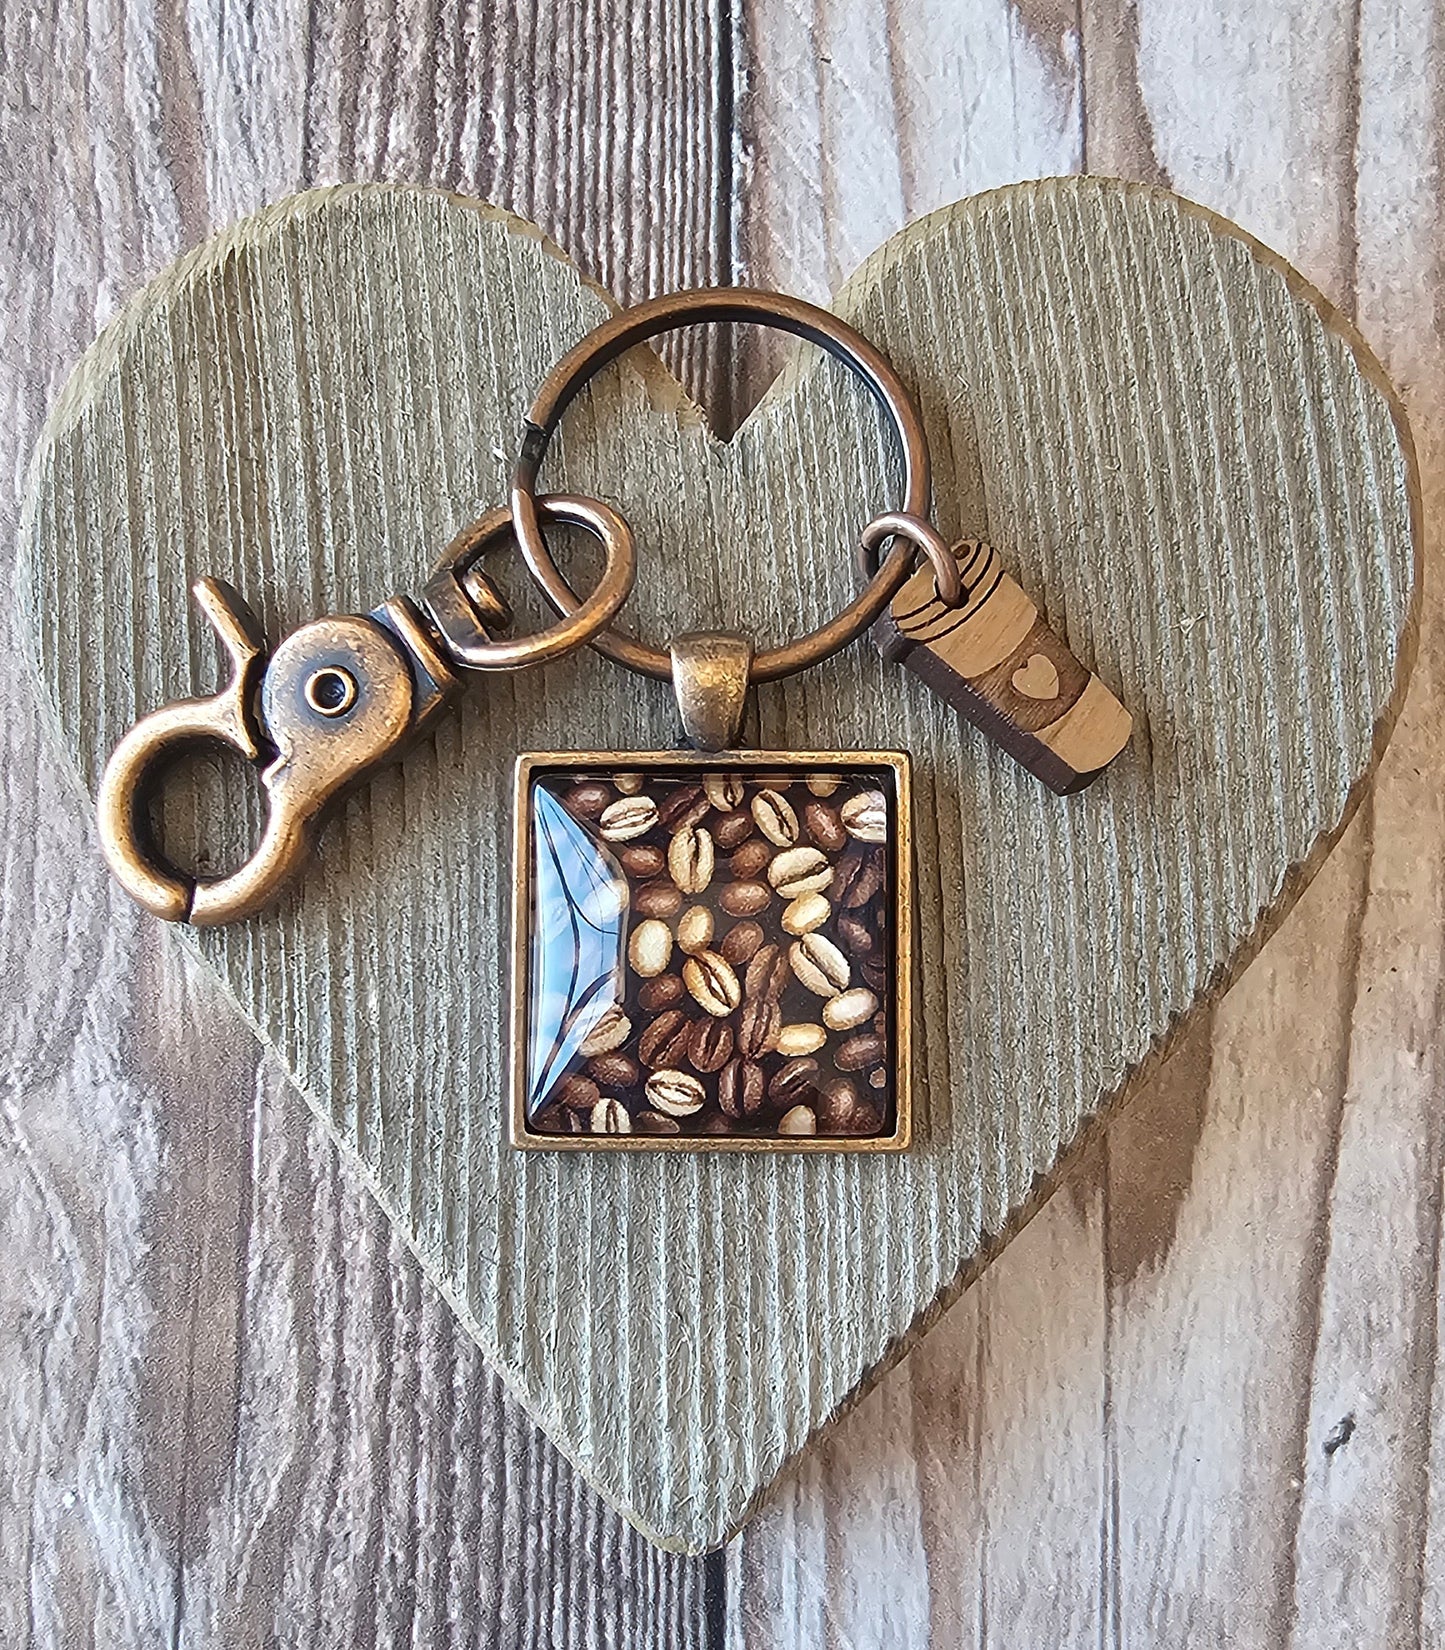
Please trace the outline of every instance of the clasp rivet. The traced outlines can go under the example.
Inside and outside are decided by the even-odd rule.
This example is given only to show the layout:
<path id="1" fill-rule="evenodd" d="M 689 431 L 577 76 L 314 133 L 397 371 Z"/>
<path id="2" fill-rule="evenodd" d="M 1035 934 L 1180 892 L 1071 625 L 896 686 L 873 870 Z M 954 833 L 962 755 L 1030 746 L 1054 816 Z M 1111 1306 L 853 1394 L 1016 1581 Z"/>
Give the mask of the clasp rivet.
<path id="1" fill-rule="evenodd" d="M 335 666 L 328 666 L 314 672 L 305 683 L 304 694 L 308 706 L 322 716 L 335 718 L 345 715 L 355 704 L 358 692 L 356 679 L 348 670 Z"/>

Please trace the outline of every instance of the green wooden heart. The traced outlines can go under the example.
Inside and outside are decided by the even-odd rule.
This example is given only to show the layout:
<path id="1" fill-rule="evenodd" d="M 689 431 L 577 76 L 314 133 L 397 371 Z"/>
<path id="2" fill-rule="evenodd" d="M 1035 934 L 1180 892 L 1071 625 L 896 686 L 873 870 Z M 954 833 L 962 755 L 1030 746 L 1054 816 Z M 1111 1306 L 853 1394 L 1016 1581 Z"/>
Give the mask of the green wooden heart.
<path id="1" fill-rule="evenodd" d="M 180 937 L 218 976 L 357 1164 L 431 1276 L 532 1414 L 605 1495 L 656 1539 L 692 1551 L 723 1540 L 794 1452 L 872 1378 L 1051 1186 L 1089 1117 L 1120 1092 L 1180 1018 L 1235 970 L 1338 830 L 1394 719 L 1405 679 L 1417 586 L 1415 472 L 1399 407 L 1364 345 L 1295 274 L 1219 219 L 1161 192 L 1080 179 L 1019 186 L 945 209 L 892 240 L 844 290 L 837 308 L 887 350 L 917 387 L 935 450 L 939 523 L 949 535 L 990 537 L 1076 652 L 1121 691 L 1136 719 L 1135 744 L 1093 790 L 1061 802 L 866 646 L 761 695 L 764 741 L 781 747 L 906 747 L 915 759 L 921 994 L 919 1144 L 903 1157 L 774 1159 L 520 1155 L 503 1145 L 508 773 L 520 749 L 668 744 L 677 720 L 667 693 L 586 653 L 527 676 L 483 680 L 433 738 L 352 801 L 307 878 L 278 911 L 236 928 Z M 185 596 L 198 572 L 224 575 L 256 602 L 270 631 L 412 588 L 455 528 L 502 497 L 523 407 L 547 366 L 610 307 L 530 225 L 437 193 L 366 187 L 303 195 L 235 228 L 164 274 L 104 333 L 66 388 L 36 455 L 20 577 L 23 625 L 66 748 L 92 790 L 106 752 L 138 714 L 216 679 L 212 643 Z M 650 632 L 736 624 L 772 641 L 818 622 L 851 590 L 851 537 L 891 493 L 887 447 L 873 413 L 839 369 L 808 352 L 724 445 L 659 366 L 614 368 L 571 419 L 547 480 L 620 502 L 645 548 L 635 616 Z M 254 788 L 229 777 L 195 833 L 208 850 L 239 859 L 258 824 Z"/>

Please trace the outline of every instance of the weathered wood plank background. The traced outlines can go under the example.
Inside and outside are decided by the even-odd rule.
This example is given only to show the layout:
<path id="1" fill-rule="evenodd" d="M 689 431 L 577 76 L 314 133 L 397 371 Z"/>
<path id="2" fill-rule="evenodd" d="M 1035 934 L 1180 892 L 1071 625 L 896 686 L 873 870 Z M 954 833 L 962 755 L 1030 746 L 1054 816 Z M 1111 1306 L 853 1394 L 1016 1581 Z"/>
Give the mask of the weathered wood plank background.
<path id="1" fill-rule="evenodd" d="M 1415 1646 L 1445 1639 L 1437 1389 L 1442 1136 L 1437 1068 L 1444 888 L 1436 610 L 1429 600 L 1416 685 L 1370 804 L 1265 954 L 1075 1177 L 913 1355 L 817 1450 L 744 1537 L 709 1561 L 658 1555 L 597 1502 L 518 1415 L 211 988 L 179 980 L 152 927 L 112 894 L 7 655 L 0 920 L 0 1193 L 7 1264 L 0 1279 L 0 1642 L 43 1645 L 1062 1645 Z M 1441 14 L 1426 0 L 1026 0 L 841 0 L 838 6 L 661 0 L 630 8 L 300 4 L 0 4 L 3 269 L 0 367 L 10 524 L 45 405 L 92 332 L 148 275 L 219 222 L 308 183 L 363 176 L 439 182 L 533 216 L 624 299 L 688 281 L 750 278 L 820 297 L 908 216 L 1010 178 L 1087 168 L 1159 180 L 1232 216 L 1278 248 L 1360 321 L 1411 405 L 1432 525 L 1441 502 Z M 765 351 L 731 362 L 726 339 L 695 346 L 684 372 L 723 425 L 766 381 Z"/>

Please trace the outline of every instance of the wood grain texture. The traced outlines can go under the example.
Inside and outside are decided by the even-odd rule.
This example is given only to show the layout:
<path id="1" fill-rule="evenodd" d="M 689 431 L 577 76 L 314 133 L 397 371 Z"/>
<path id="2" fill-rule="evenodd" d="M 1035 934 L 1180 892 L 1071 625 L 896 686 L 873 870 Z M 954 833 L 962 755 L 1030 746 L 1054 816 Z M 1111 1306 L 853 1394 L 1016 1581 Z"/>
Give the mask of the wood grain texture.
<path id="1" fill-rule="evenodd" d="M 343 1144 L 506 1381 L 601 1490 L 660 1541 L 697 1551 L 727 1536 L 786 1461 L 857 1391 L 1025 1206 L 1084 1122 L 1219 977 L 1340 819 L 1396 708 L 1415 579 L 1413 475 L 1386 386 L 1360 345 L 1280 264 L 1173 197 L 1084 181 L 1020 187 L 937 213 L 878 254 L 839 299 L 916 385 L 936 456 L 941 526 L 998 538 L 1063 635 L 1124 691 L 1141 729 L 1128 761 L 1066 807 L 876 656 L 859 649 L 762 700 L 762 741 L 778 749 L 909 747 L 914 763 L 922 1052 L 920 1144 L 892 1159 L 539 1161 L 504 1146 L 505 794 L 514 752 L 554 744 L 562 726 L 586 749 L 668 741 L 676 709 L 590 655 L 481 691 L 399 770 L 373 782 L 298 893 L 270 916 L 193 939 Z M 244 224 L 150 287 L 85 358 L 40 442 L 20 578 L 45 688 L 86 783 L 136 714 L 191 687 L 203 663 L 182 594 L 203 565 L 257 596 L 273 635 L 310 612 L 361 607 L 416 575 L 417 545 L 439 544 L 504 489 L 507 438 L 544 367 L 603 313 L 603 301 L 523 225 L 432 194 L 349 189 L 296 200 Z M 719 445 L 670 381 L 625 369 L 599 386 L 567 436 L 561 483 L 612 498 L 688 579 L 651 581 L 638 593 L 638 622 L 662 636 L 699 618 L 775 637 L 842 604 L 851 574 L 843 547 L 887 490 L 889 458 L 841 372 L 816 360 L 789 375 L 727 447 Z M 197 823 L 223 860 L 241 854 L 259 822 L 235 785 Z M 738 565 L 727 547 L 768 538 L 772 558 Z M 81 551 L 103 537 L 111 548 L 103 569 Z"/>
<path id="2" fill-rule="evenodd" d="M 1 1144 L 7 1266 L 3 1282 L 0 1639 L 9 1644 L 374 1644 L 525 1645 L 705 1642 L 717 1580 L 703 1566 L 657 1553 L 595 1498 L 500 1390 L 481 1359 L 220 993 L 199 976 L 178 987 L 173 959 L 95 871 L 87 817 L 56 766 L 10 646 L 0 658 L 5 700 L 0 987 L 7 1047 Z M 7 300 L 0 308 L 4 539 L 12 544 L 26 464 L 55 391 L 96 330 L 149 275 L 221 224 L 307 183 L 389 174 L 485 194 L 530 214 L 619 293 L 728 278 L 732 90 L 729 22 L 716 5 L 644 0 L 624 41 L 604 6 L 394 5 L 60 5 L 0 4 L 0 55 L 8 70 L 0 208 Z M 691 384 L 727 384 L 723 340 L 701 340 L 681 363 Z M 617 202 L 663 203 L 631 216 Z"/>
<path id="3" fill-rule="evenodd" d="M 1386 944 L 1417 899 L 1427 928 L 1442 847 L 1437 823 L 1409 787 L 1439 765 L 1435 605 L 1428 602 L 1416 684 L 1370 803 L 1260 960 L 1109 1130 L 1104 1146 L 885 1385 L 839 1428 L 786 1509 L 768 1510 L 729 1551 L 729 1619 L 736 1642 L 1126 1645 L 1435 1644 L 1441 1629 L 1437 1265 L 1441 1160 L 1428 1108 L 1439 1109 L 1437 963 L 1427 952 L 1365 953 L 1361 925 L 1370 911 Z M 1031 133 L 1055 131 L 1073 106 L 1088 167 L 1168 184 L 1246 219 L 1353 313 L 1382 352 L 1413 411 L 1430 522 L 1439 514 L 1439 20 L 1435 6 L 1181 6 L 1169 0 L 1086 0 L 1076 18 L 1081 94 L 1021 101 L 1020 122 Z M 935 206 L 928 170 L 956 153 L 955 112 L 996 93 L 1001 64 L 963 53 L 964 29 L 916 32 L 913 9 L 891 8 L 890 49 L 950 88 L 909 108 L 850 109 L 821 164 L 827 228 L 783 265 L 804 292 L 827 292 L 833 244 L 874 219 L 875 200 L 849 189 L 849 155 L 911 151 L 910 133 L 931 131 L 934 153 L 904 183 L 914 210 Z M 757 75 L 751 83 L 758 153 L 786 155 L 815 117 L 810 99 Z M 1358 1221 L 1347 1239 L 1334 1228 L 1337 1181 L 1403 1190 L 1384 1257 Z M 847 1556 L 897 1531 L 877 1610 L 861 1620 Z M 1071 1550 L 1093 1561 L 1073 1578 L 1092 1602 L 1008 1568 L 1015 1550 L 1039 1559 Z M 829 8 L 754 7 L 753 34 L 835 27 Z M 1424 1109 L 1376 1129 L 1375 1104 L 1409 1072 Z M 770 279 L 772 226 L 743 224 L 742 257 L 753 279 Z M 1384 841 L 1400 871 L 1386 900 L 1377 899 L 1370 868 Z M 1032 1311 L 1041 1267 L 1051 1267 L 1050 1317 Z M 839 77 L 823 67 L 818 97 L 839 100 Z M 1030 1600 L 1029 1635 L 1014 1634 L 1022 1592 Z M 1086 1461 L 1084 1472 L 1059 1473 L 1055 1452 Z M 1427 587 L 1439 567 L 1433 531 Z M 1348 1086 L 1352 1128 L 1339 1129 Z"/>

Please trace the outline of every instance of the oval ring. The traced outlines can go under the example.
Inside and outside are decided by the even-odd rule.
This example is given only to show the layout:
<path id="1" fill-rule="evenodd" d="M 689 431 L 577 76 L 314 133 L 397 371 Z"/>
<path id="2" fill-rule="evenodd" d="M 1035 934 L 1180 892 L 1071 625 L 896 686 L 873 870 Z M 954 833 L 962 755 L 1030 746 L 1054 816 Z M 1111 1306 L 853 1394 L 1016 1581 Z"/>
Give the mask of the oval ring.
<path id="1" fill-rule="evenodd" d="M 549 661 L 592 640 L 614 618 L 633 588 L 637 565 L 635 539 L 629 524 L 618 512 L 599 500 L 578 495 L 556 494 L 534 499 L 536 514 L 544 521 L 584 527 L 602 542 L 607 556 L 601 577 L 585 602 L 573 597 L 560 622 L 536 633 L 500 641 L 491 640 L 480 616 L 476 597 L 463 589 L 463 576 L 514 527 L 512 512 L 506 505 L 493 508 L 455 536 L 446 548 L 423 592 L 424 605 L 447 644 L 452 662 L 481 671 L 508 670 Z M 489 616 L 501 621 L 509 615 L 500 597 L 488 590 L 494 606 Z"/>
<path id="2" fill-rule="evenodd" d="M 552 557 L 541 535 L 536 484 L 544 454 L 568 404 L 598 371 L 634 346 L 681 327 L 710 322 L 753 322 L 801 337 L 827 351 L 862 379 L 884 410 L 900 449 L 904 468 L 904 494 L 899 513 L 918 520 L 927 516 L 932 476 L 926 435 L 912 399 L 888 358 L 857 331 L 827 311 L 786 295 L 746 288 L 684 290 L 625 310 L 590 332 L 558 362 L 539 389 L 527 417 L 522 446 L 513 474 L 511 510 L 515 533 L 525 561 L 554 607 L 563 614 L 576 611 L 579 600 Z M 842 648 L 876 619 L 909 576 L 917 549 L 914 539 L 898 536 L 869 585 L 833 619 L 797 641 L 755 653 L 750 681 L 773 681 L 820 662 Z M 672 679 L 671 653 L 614 630 L 604 629 L 592 637 L 592 645 L 633 671 L 661 680 Z"/>

